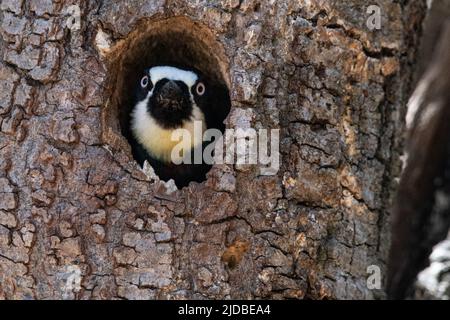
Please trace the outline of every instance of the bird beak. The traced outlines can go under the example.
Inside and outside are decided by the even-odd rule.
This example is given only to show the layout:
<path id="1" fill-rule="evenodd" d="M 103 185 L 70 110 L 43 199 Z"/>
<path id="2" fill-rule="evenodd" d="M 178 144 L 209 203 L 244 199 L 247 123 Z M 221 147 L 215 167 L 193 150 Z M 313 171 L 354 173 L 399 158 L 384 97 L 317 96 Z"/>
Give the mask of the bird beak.
<path id="1" fill-rule="evenodd" d="M 182 89 L 178 86 L 176 82 L 169 80 L 161 87 L 157 97 L 158 104 L 163 108 L 175 110 L 182 109 L 183 94 Z"/>
<path id="2" fill-rule="evenodd" d="M 161 89 L 160 93 L 163 98 L 166 99 L 175 101 L 179 101 L 180 98 L 182 94 L 182 91 L 178 85 L 174 81 L 170 80 L 165 83 Z"/>

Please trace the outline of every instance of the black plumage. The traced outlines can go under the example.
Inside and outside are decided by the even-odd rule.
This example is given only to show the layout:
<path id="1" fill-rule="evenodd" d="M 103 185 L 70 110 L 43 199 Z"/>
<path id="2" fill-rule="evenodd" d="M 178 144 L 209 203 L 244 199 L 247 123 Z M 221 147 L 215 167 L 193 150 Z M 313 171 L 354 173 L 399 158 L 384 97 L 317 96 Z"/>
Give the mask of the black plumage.
<path id="1" fill-rule="evenodd" d="M 165 77 L 154 83 L 149 82 L 147 86 L 143 88 L 142 83 L 136 83 L 136 92 L 134 96 L 133 109 L 148 97 L 149 91 L 153 90 L 147 104 L 147 113 L 157 124 L 165 129 L 174 130 L 181 127 L 184 122 L 190 121 L 193 111 L 192 99 L 204 115 L 204 120 L 207 129 L 215 128 L 223 132 L 225 127 L 223 122 L 230 110 L 230 100 L 226 85 L 215 79 L 209 78 L 198 71 L 190 69 L 197 75 L 196 83 L 190 87 L 182 80 L 171 79 Z M 186 187 L 191 181 L 200 182 L 205 180 L 211 165 L 205 164 L 175 164 L 170 161 L 165 161 L 151 153 L 140 141 L 136 133 L 130 130 L 130 142 L 135 160 L 142 166 L 146 159 L 152 167 L 159 178 L 165 181 L 173 178 L 178 188 Z M 144 79 L 152 68 L 145 69 L 140 79 Z M 201 144 L 202 151 L 209 142 Z M 198 94 L 199 88 L 204 89 L 203 94 Z"/>

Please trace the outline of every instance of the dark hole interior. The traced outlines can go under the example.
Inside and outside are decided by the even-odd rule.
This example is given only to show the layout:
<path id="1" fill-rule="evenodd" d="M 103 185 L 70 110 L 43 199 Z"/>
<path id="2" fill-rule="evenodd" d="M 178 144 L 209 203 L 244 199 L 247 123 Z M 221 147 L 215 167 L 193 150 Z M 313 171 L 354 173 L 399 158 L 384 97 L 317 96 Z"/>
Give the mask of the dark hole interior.
<path id="1" fill-rule="evenodd" d="M 223 132 L 225 128 L 224 121 L 229 112 L 231 103 L 228 88 L 222 74 L 221 63 L 213 51 L 211 43 L 205 40 L 206 36 L 194 25 L 191 26 L 174 23 L 172 29 L 170 24 L 162 24 L 160 28 L 156 27 L 142 31 L 140 36 L 138 31 L 129 42 L 127 47 L 123 49 L 122 53 L 119 57 L 119 70 L 117 76 L 115 98 L 117 106 L 120 129 L 123 136 L 130 142 L 132 136 L 130 124 L 134 93 L 136 87 L 139 83 L 143 70 L 153 66 L 174 66 L 182 69 L 197 70 L 203 74 L 214 86 L 221 98 L 221 103 L 215 108 L 220 108 L 219 113 L 220 123 L 215 127 Z M 187 179 L 175 181 L 178 188 L 184 187 L 191 181 L 201 182 L 206 180 L 206 173 L 210 170 L 210 166 L 204 166 L 198 170 L 194 171 Z M 167 172 L 154 167 L 155 172 L 163 181 L 172 178 Z M 186 169 L 183 164 L 176 167 L 174 171 Z M 136 151 L 132 147 L 133 156 L 136 160 Z"/>

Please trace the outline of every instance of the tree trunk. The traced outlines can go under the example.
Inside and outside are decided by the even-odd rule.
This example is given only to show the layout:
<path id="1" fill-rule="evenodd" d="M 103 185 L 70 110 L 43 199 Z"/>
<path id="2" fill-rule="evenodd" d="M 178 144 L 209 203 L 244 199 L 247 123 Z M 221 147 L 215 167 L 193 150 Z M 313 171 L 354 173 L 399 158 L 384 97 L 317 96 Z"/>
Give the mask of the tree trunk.
<path id="1" fill-rule="evenodd" d="M 385 294 L 366 285 L 369 265 L 381 267 L 383 279 L 389 241 L 388 211 L 395 181 L 399 173 L 405 109 L 424 5 L 421 1 L 376 1 L 381 9 L 381 29 L 369 29 L 366 1 L 283 1 L 223 0 L 211 1 L 153 0 L 98 1 L 2 0 L 0 10 L 0 256 L 0 299 L 136 299 L 217 298 L 377 298 Z M 168 59 L 186 62 L 221 79 L 229 85 L 232 108 L 226 122 L 228 128 L 246 127 L 280 129 L 281 169 L 274 175 L 261 175 L 258 165 L 215 165 L 205 181 L 170 193 L 165 184 L 144 174 L 134 160 L 126 137 L 132 84 L 139 71 L 152 63 L 165 63 Z"/>

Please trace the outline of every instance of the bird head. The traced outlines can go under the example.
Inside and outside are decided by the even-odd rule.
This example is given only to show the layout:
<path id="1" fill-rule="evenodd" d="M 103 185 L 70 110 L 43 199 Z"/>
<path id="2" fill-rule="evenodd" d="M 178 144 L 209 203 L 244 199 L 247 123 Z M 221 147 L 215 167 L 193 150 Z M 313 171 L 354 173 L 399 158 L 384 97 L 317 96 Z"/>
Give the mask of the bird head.
<path id="1" fill-rule="evenodd" d="M 184 122 L 192 120 L 196 100 L 201 98 L 205 94 L 206 90 L 205 84 L 201 81 L 199 75 L 193 71 L 185 70 L 169 66 L 157 66 L 145 70 L 138 85 L 137 102 L 141 108 L 145 107 L 147 113 L 152 118 L 162 127 L 169 129 L 177 128 L 182 126 Z"/>

